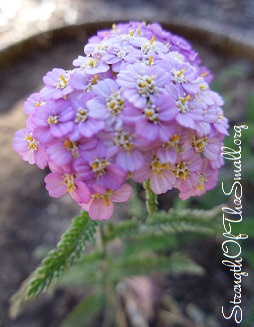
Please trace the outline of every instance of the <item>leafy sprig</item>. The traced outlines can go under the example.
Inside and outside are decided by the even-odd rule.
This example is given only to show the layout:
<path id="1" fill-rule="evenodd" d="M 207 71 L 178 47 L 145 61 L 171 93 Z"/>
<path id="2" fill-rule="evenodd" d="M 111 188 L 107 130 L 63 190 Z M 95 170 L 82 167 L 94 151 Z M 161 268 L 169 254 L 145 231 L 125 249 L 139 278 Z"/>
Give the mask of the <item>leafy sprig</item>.
<path id="1" fill-rule="evenodd" d="M 83 213 L 73 219 L 71 228 L 63 235 L 57 245 L 56 249 L 50 251 L 48 255 L 41 263 L 35 271 L 25 280 L 16 294 L 15 293 L 11 300 L 10 317 L 15 318 L 20 311 L 22 304 L 28 300 L 36 297 L 43 292 L 45 292 L 52 284 L 57 282 L 62 276 L 66 270 L 80 259 L 87 244 L 93 240 L 96 230 L 97 222 L 91 220 L 86 212 L 81 212 Z"/>
<path id="2" fill-rule="evenodd" d="M 218 232 L 221 227 L 219 223 L 219 219 L 221 215 L 221 205 L 211 210 L 171 209 L 167 212 L 163 211 L 156 212 L 149 216 L 145 224 L 141 223 L 136 220 L 129 220 L 115 224 L 110 224 L 108 230 L 107 241 L 112 240 L 118 237 L 120 238 L 135 235 L 153 235 L 172 234 L 188 232 L 207 234 L 214 234 Z"/>

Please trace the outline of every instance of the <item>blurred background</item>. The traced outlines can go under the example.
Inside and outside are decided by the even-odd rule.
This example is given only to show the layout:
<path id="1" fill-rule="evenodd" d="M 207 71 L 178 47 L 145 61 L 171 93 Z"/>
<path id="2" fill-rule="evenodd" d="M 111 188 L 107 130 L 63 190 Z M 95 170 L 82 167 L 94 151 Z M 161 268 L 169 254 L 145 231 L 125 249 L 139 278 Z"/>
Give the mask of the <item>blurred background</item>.
<path id="1" fill-rule="evenodd" d="M 86 35 L 83 28 L 74 32 L 66 28 L 62 33 L 54 34 L 51 30 L 65 26 L 106 21 L 136 20 L 174 23 L 178 26 L 177 31 L 181 35 L 181 26 L 186 26 L 182 30 L 200 54 L 204 64 L 211 69 L 215 77 L 213 88 L 222 94 L 225 100 L 225 114 L 230 120 L 231 125 L 242 123 L 249 125 L 249 130 L 243 135 L 243 173 L 242 177 L 245 223 L 238 226 L 240 232 L 249 234 L 249 239 L 243 245 L 244 261 L 250 276 L 243 281 L 243 303 L 245 327 L 253 326 L 254 317 L 253 304 L 253 277 L 254 261 L 253 250 L 254 238 L 253 209 L 254 173 L 253 169 L 254 129 L 254 2 L 250 0 L 155 0 L 103 0 L 0 0 L 0 178 L 0 327 L 58 327 L 72 309 L 84 296 L 86 289 L 79 289 L 59 287 L 51 294 L 41 297 L 36 301 L 26 306 L 24 312 L 13 322 L 8 316 L 9 299 L 46 253 L 55 246 L 60 236 L 70 225 L 70 219 L 80 210 L 68 196 L 57 200 L 50 198 L 44 188 L 43 179 L 46 173 L 24 162 L 12 149 L 12 139 L 15 131 L 24 127 L 26 118 L 22 111 L 23 102 L 32 93 L 40 90 L 42 78 L 48 71 L 55 67 L 69 68 L 72 64 L 72 60 L 82 53 Z M 221 239 L 196 241 L 192 239 L 181 248 L 206 269 L 206 276 L 200 277 L 181 276 L 177 277 L 161 275 L 153 279 L 138 280 L 150 296 L 156 296 L 156 304 L 150 302 L 148 307 L 160 317 L 160 323 L 153 322 L 145 326 L 174 327 L 224 327 L 233 325 L 221 317 L 221 305 L 225 304 L 232 295 L 232 276 L 222 266 Z M 216 189 L 200 199 L 194 199 L 183 205 L 195 208 L 209 209 L 230 199 L 223 198 L 220 183 Z M 233 176 L 233 168 L 228 162 L 221 172 L 221 180 L 231 183 Z M 160 197 L 160 206 L 167 208 L 176 201 L 176 193 Z M 116 221 L 118 213 L 128 216 L 128 206 L 121 207 L 114 217 Z M 100 315 L 90 325 L 100 327 Z M 228 37 L 235 42 L 220 44 Z M 39 34 L 28 43 L 22 41 Z M 131 292 L 133 285 L 128 284 L 124 285 Z M 227 139 L 227 144 L 232 146 L 232 139 Z M 199 29 L 208 33 L 199 35 Z M 188 26 L 196 28 L 188 32 Z"/>
<path id="2" fill-rule="evenodd" d="M 236 37 L 240 37 L 253 43 L 253 32 L 254 3 L 250 0 L 210 0 L 206 1 L 196 0 L 189 1 L 185 0 L 159 0 L 155 1 L 149 0 L 125 0 L 121 1 L 113 0 L 67 0 L 63 1 L 59 0 L 0 0 L 0 27 L 1 35 L 0 42 L 1 48 L 18 41 L 33 34 L 47 30 L 51 28 L 68 24 L 74 24 L 83 23 L 87 21 L 126 19 L 150 19 L 160 21 L 164 20 L 177 19 L 183 22 L 186 21 L 201 24 L 215 30 L 220 30 L 229 33 L 233 33 Z"/>

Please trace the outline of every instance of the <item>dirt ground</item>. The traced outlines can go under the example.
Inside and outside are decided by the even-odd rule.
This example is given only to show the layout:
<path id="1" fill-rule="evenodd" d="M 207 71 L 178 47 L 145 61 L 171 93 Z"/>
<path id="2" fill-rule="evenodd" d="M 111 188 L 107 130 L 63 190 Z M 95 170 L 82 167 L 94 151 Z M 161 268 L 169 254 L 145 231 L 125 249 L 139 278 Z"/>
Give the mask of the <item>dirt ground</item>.
<path id="1" fill-rule="evenodd" d="M 42 78 L 46 72 L 54 67 L 70 68 L 72 61 L 82 52 L 84 39 L 78 40 L 54 44 L 44 51 L 35 52 L 26 60 L 22 60 L 19 64 L 13 63 L 12 67 L 0 79 L 0 173 L 0 260 L 1 264 L 0 279 L 0 327 L 57 327 L 70 309 L 78 300 L 82 292 L 65 292 L 59 289 L 52 295 L 42 297 L 37 301 L 27 305 L 24 311 L 16 321 L 11 321 L 8 316 L 9 298 L 18 288 L 21 283 L 37 265 L 42 247 L 50 248 L 54 247 L 62 232 L 69 227 L 71 218 L 80 210 L 68 196 L 61 199 L 53 199 L 49 197 L 44 187 L 43 179 L 46 173 L 22 161 L 20 157 L 11 148 L 13 133 L 25 125 L 26 116 L 22 113 L 22 105 L 27 96 L 39 89 Z M 186 289 L 195 289 L 202 302 L 202 287 L 212 280 L 209 294 L 205 295 L 212 300 L 207 305 L 204 310 L 218 301 L 221 291 L 226 292 L 227 287 L 230 283 L 229 277 L 220 267 L 221 261 L 214 260 L 210 263 L 209 258 L 214 249 L 214 245 L 208 243 L 205 251 L 199 259 L 208 268 L 213 264 L 213 273 L 217 271 L 217 278 L 202 280 L 186 280 Z M 239 34 L 247 30 L 249 21 L 254 12 L 253 2 L 244 0 L 236 11 L 231 1 L 209 1 L 209 3 L 222 5 L 222 10 L 214 10 L 214 14 L 222 13 L 218 17 L 219 23 L 225 23 L 230 30 L 231 24 L 235 28 L 237 20 Z M 201 45 L 197 46 L 203 60 L 216 74 L 232 60 L 227 56 L 219 56 L 206 50 Z M 228 113 L 232 120 L 239 119 L 242 106 L 246 101 L 246 95 L 252 90 L 254 72 L 250 71 L 249 78 L 242 82 L 236 100 L 238 114 Z M 92 13 L 94 18 L 107 15 L 114 15 L 110 11 L 110 4 L 116 12 L 117 1 L 104 2 L 105 11 L 99 13 L 96 17 L 96 10 L 101 2 L 97 0 L 94 3 L 87 1 L 88 9 L 83 12 L 84 17 Z M 189 1 L 172 1 L 171 14 L 175 12 L 179 15 L 182 10 L 188 16 L 193 19 L 193 7 L 188 10 L 183 6 Z M 144 15 L 154 17 L 154 11 L 163 12 L 164 0 L 159 0 L 156 6 L 148 0 Z M 64 16 L 65 21 L 73 23 L 81 20 L 80 13 L 73 13 L 72 19 L 62 14 L 60 8 L 53 24 L 62 25 Z M 8 44 L 10 35 L 14 35 L 15 29 L 7 26 L 0 38 L 3 46 Z M 195 0 L 193 4 L 199 7 L 199 15 L 204 20 L 208 15 L 208 7 L 199 1 Z M 175 287 L 175 296 L 180 299 L 184 299 L 179 286 L 184 281 L 175 279 L 170 281 Z M 140 11 L 143 1 L 136 1 L 134 6 L 125 1 L 126 10 L 131 14 L 135 8 Z M 217 326 L 231 326 L 216 318 Z M 30 1 L 30 5 L 41 4 L 45 1 Z M 79 1 L 75 1 L 73 7 L 76 11 Z M 244 13 L 244 17 L 238 14 L 240 9 Z M 59 6 L 59 2 L 55 0 L 55 7 Z M 7 19 L 9 25 L 13 18 Z M 20 38 L 28 34 L 21 34 Z M 250 64 L 249 69 L 254 69 Z M 232 13 L 230 18 L 228 12 Z M 251 295 L 246 293 L 247 297 Z"/>

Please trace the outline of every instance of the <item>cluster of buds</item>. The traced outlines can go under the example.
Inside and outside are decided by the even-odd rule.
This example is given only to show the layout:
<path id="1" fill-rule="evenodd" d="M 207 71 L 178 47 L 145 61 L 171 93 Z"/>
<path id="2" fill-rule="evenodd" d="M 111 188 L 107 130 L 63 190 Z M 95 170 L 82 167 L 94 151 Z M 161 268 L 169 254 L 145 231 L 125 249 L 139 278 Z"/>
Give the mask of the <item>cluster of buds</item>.
<path id="1" fill-rule="evenodd" d="M 84 55 L 74 60 L 72 71 L 56 68 L 46 74 L 43 79 L 44 86 L 39 93 L 32 94 L 24 104 L 24 112 L 29 115 L 26 128 L 15 133 L 13 147 L 30 165 L 35 163 L 42 169 L 48 166 L 51 172 L 45 177 L 46 188 L 51 196 L 60 197 L 68 192 L 83 209 L 88 211 L 92 219 L 109 219 L 113 212 L 113 202 L 124 202 L 130 198 L 132 189 L 126 181 L 130 179 L 140 183 L 149 180 L 152 191 L 158 195 L 174 188 L 179 189 L 179 197 L 184 200 L 191 196 L 199 196 L 216 186 L 218 170 L 223 163 L 221 155 L 221 147 L 224 136 L 228 134 L 228 124 L 221 108 L 224 100 L 208 86 L 213 77 L 206 67 L 202 66 L 198 55 L 186 40 L 165 30 L 157 23 L 149 24 L 135 22 L 113 25 L 111 30 L 99 31 L 96 36 L 91 37 L 84 48 Z"/>

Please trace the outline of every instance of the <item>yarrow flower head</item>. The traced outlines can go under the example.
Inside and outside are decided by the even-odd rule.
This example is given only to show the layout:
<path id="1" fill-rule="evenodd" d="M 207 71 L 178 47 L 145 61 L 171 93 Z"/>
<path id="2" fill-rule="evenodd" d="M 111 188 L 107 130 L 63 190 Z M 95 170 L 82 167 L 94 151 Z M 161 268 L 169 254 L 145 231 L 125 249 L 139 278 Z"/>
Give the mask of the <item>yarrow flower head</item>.
<path id="1" fill-rule="evenodd" d="M 192 196 L 199 196 L 216 186 L 219 169 L 223 164 L 221 148 L 224 136 L 228 134 L 228 123 L 222 111 L 223 100 L 217 93 L 211 90 L 209 84 L 213 77 L 206 67 L 202 65 L 198 55 L 187 41 L 164 30 L 158 23 L 148 24 L 137 22 L 113 24 L 112 30 L 99 31 L 96 36 L 91 37 L 84 48 L 84 54 L 73 61 L 74 68 L 70 70 L 55 68 L 43 77 L 44 87 L 37 93 L 32 94 L 24 103 L 24 111 L 28 116 L 27 127 L 15 133 L 13 147 L 24 160 L 43 169 L 48 166 L 50 173 L 45 177 L 46 188 L 52 197 L 60 197 L 67 193 L 84 209 L 88 211 L 91 218 L 96 220 L 109 219 L 113 212 L 113 203 L 128 201 L 132 191 L 131 187 L 127 182 L 129 178 L 141 183 L 149 180 L 152 191 L 158 195 L 174 188 L 180 189 L 179 197 L 184 200 Z"/>

